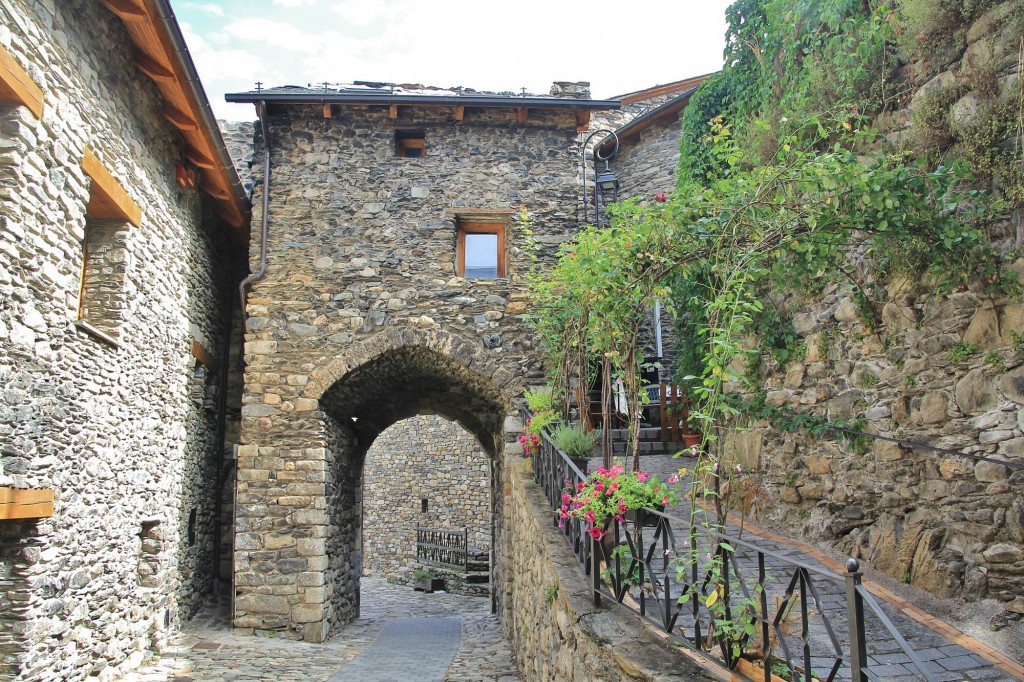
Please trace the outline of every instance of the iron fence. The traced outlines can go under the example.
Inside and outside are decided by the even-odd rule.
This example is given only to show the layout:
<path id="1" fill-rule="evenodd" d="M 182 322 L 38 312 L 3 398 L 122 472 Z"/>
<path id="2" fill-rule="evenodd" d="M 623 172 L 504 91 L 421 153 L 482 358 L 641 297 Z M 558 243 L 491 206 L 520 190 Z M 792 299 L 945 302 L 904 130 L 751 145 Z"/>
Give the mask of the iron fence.
<path id="1" fill-rule="evenodd" d="M 416 527 L 416 557 L 419 562 L 445 567 L 464 572 L 468 572 L 469 557 L 468 538 L 468 528 L 461 531 L 453 531 L 420 527 Z"/>
<path id="2" fill-rule="evenodd" d="M 741 656 L 758 655 L 763 663 L 763 682 L 771 682 L 773 665 L 789 674 L 793 682 L 846 679 L 862 682 L 872 679 L 868 657 L 869 635 L 897 643 L 922 681 L 930 679 L 927 667 L 862 584 L 859 562 L 850 558 L 844 576 L 718 532 L 701 508 L 687 520 L 653 509 L 641 509 L 632 519 L 608 521 L 602 539 L 592 538 L 583 519 L 559 519 L 564 494 L 574 492 L 587 476 L 544 435 L 532 462 L 535 479 L 543 489 L 552 510 L 552 523 L 564 536 L 590 580 L 595 607 L 608 600 L 625 606 L 690 648 L 735 674 Z M 761 678 L 760 670 L 755 681 L 748 672 L 739 675 L 754 682 Z M 681 530 L 685 542 L 677 541 L 677 529 Z"/>

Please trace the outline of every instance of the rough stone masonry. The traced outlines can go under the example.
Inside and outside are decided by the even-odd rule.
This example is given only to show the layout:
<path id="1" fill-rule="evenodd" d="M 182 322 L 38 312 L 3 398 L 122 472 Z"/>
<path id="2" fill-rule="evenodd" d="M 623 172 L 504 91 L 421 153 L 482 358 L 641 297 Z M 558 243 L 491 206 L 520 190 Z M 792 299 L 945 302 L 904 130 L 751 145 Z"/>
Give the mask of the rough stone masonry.
<path id="1" fill-rule="evenodd" d="M 196 191 L 180 190 L 173 170 L 182 157 L 180 134 L 160 112 L 164 104 L 152 83 L 138 72 L 123 23 L 97 1 L 69 0 L 58 2 L 0 1 L 0 48 L 43 94 L 41 112 L 12 100 L 0 104 L 0 487 L 54 490 L 53 515 L 35 520 L 0 520 L 0 678 L 50 680 L 114 679 L 133 667 L 199 605 L 213 578 L 215 470 L 220 456 L 213 413 L 217 376 L 192 355 L 194 342 L 219 356 L 233 288 L 232 249 Z M 97 215 L 93 200 L 104 172 L 141 211 L 139 220 Z"/>
<path id="2" fill-rule="evenodd" d="M 504 423 L 526 380 L 542 376 L 537 357 L 521 318 L 526 309 L 524 284 L 534 257 L 549 258 L 555 247 L 577 229 L 576 141 L 581 108 L 614 105 L 553 98 L 497 101 L 493 106 L 469 106 L 453 92 L 428 101 L 423 104 L 372 104 L 272 102 L 268 114 L 271 171 L 267 277 L 255 283 L 249 296 L 245 349 L 246 375 L 239 458 L 236 539 L 236 627 L 281 631 L 292 637 L 321 642 L 330 630 L 357 616 L 360 562 L 358 497 L 365 453 L 380 433 L 403 418 L 432 412 L 459 423 L 481 443 L 495 472 L 505 443 Z M 496 225 L 504 240 L 504 276 L 488 279 L 459 276 L 459 228 L 466 222 Z M 284 88 L 241 95 L 247 101 L 308 95 L 302 88 Z M 399 155 L 409 139 L 418 139 L 423 153 L 412 158 Z M 262 169 L 256 165 L 254 206 L 261 205 Z M 249 254 L 253 271 L 258 270 L 261 244 L 256 239 Z M 259 159 L 266 140 L 259 139 L 254 158 Z M 500 494 L 501 482 L 492 472 L 491 483 Z M 492 513 L 499 514 L 502 499 L 498 493 Z"/>

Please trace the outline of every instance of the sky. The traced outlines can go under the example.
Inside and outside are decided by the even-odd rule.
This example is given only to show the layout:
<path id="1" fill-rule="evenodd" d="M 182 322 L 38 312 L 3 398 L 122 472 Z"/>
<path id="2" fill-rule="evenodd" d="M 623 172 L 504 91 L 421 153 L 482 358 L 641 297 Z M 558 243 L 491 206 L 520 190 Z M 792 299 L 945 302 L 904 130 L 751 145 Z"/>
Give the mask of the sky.
<path id="1" fill-rule="evenodd" d="M 718 70 L 721 66 L 725 27 L 724 11 L 732 0 L 593 0 L 584 3 L 571 0 L 203 0 L 172 0 L 172 6 L 216 117 L 245 121 L 255 118 L 252 104 L 225 104 L 224 93 L 253 90 L 258 80 L 267 86 L 350 83 L 356 80 L 417 84 L 449 88 L 459 86 L 493 92 L 508 91 L 547 94 L 554 81 L 590 81 L 593 99 L 603 99 Z"/>

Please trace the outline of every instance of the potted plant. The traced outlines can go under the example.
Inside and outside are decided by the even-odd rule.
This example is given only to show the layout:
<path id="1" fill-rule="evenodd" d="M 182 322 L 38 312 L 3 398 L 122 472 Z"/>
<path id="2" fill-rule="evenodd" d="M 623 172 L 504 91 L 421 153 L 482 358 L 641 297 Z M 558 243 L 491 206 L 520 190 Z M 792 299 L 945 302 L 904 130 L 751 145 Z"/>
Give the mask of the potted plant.
<path id="1" fill-rule="evenodd" d="M 444 580 L 433 576 L 429 571 L 418 569 L 413 571 L 414 585 L 415 591 L 422 591 L 430 593 L 444 589 Z"/>
<path id="2" fill-rule="evenodd" d="M 676 487 L 684 471 L 671 475 L 664 484 L 655 476 L 643 471 L 627 472 L 621 464 L 607 469 L 599 467 L 589 475 L 587 482 L 580 482 L 574 494 L 564 492 L 559 513 L 560 519 L 576 518 L 584 520 L 590 525 L 586 532 L 599 541 L 607 534 L 610 522 L 614 519 L 624 523 L 628 512 L 646 508 L 662 508 L 677 502 Z"/>
<path id="3" fill-rule="evenodd" d="M 531 457 L 539 451 L 540 445 L 540 434 L 543 429 L 558 421 L 558 417 L 554 411 L 547 409 L 536 413 L 528 419 L 518 439 L 520 444 L 523 447 L 524 457 Z"/>
<path id="4" fill-rule="evenodd" d="M 586 473 L 595 445 L 596 437 L 593 432 L 587 433 L 579 425 L 559 424 L 551 428 L 550 435 L 555 445 L 569 456 L 575 466 L 582 472 Z"/>

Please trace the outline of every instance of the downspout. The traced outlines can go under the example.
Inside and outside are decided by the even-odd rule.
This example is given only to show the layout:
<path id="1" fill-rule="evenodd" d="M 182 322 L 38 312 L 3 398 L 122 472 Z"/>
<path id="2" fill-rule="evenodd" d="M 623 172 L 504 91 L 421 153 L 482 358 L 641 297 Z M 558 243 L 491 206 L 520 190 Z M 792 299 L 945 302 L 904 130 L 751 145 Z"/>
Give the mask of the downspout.
<path id="1" fill-rule="evenodd" d="M 261 100 L 256 104 L 263 140 L 263 170 L 260 262 L 258 270 L 244 279 L 239 286 L 242 316 L 243 335 L 246 327 L 246 299 L 247 287 L 252 283 L 263 279 L 267 272 L 269 207 L 270 171 L 270 159 L 269 132 L 266 117 L 266 102 Z"/>

